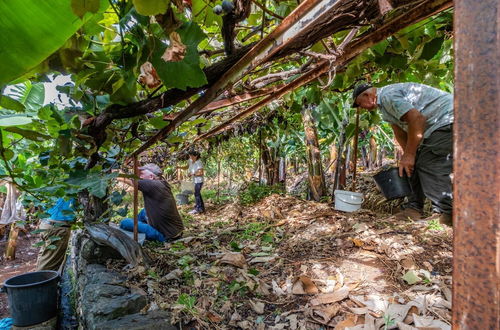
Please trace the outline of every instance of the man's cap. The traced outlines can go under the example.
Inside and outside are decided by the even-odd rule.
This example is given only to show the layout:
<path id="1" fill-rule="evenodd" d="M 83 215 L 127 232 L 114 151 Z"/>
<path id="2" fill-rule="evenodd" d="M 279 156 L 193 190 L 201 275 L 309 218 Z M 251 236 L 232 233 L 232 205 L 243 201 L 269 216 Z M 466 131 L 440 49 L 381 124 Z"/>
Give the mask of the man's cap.
<path id="1" fill-rule="evenodd" d="M 149 171 L 155 175 L 157 176 L 161 176 L 163 173 L 163 172 L 159 166 L 153 163 L 149 163 L 138 168 L 141 170 L 145 170 Z"/>
<path id="2" fill-rule="evenodd" d="M 367 90 L 373 87 L 371 84 L 365 83 L 361 83 L 354 88 L 352 96 L 353 98 L 353 107 L 357 107 L 359 106 L 356 102 L 356 98 L 362 93 Z"/>

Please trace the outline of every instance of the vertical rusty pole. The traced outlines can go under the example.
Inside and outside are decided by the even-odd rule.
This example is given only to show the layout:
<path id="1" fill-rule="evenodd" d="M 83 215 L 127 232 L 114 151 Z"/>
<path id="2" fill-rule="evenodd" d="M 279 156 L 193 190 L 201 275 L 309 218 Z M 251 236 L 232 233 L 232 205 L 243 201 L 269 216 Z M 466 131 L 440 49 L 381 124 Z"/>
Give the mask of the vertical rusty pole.
<path id="1" fill-rule="evenodd" d="M 139 174 L 138 165 L 138 161 L 137 156 L 134 155 L 133 161 L 134 165 L 134 179 L 133 184 L 134 182 L 133 189 L 134 187 L 133 198 L 133 221 L 134 219 L 133 236 L 135 241 L 138 242 L 138 178 Z"/>
<path id="2" fill-rule="evenodd" d="M 455 77 L 455 84 L 454 165 L 454 248 L 452 329 L 500 329 L 500 235 L 499 231 L 500 207 L 500 177 L 499 173 L 500 129 L 499 115 L 500 95 L 500 2 L 496 0 L 455 0 L 455 52 L 456 56 Z"/>
<path id="3" fill-rule="evenodd" d="M 356 190 L 356 186 L 357 166 L 358 146 L 359 130 L 359 109 L 356 109 L 356 120 L 354 136 L 354 168 L 353 172 L 352 181 L 351 191 L 355 192 Z M 349 161 L 350 160 L 346 160 L 347 165 Z"/>

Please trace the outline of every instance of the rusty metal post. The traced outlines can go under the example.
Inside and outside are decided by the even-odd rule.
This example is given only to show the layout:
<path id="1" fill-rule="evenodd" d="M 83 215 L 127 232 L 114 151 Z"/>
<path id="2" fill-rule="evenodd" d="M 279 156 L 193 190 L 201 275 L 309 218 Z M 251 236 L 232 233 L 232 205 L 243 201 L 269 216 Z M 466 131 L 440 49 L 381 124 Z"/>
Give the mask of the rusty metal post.
<path id="1" fill-rule="evenodd" d="M 133 230 L 133 236 L 135 241 L 138 242 L 138 178 L 139 174 L 138 165 L 138 161 L 137 156 L 134 156 L 133 160 L 134 172 L 133 189 L 134 187 L 133 196 L 133 219 L 134 223 Z"/>
<path id="2" fill-rule="evenodd" d="M 455 141 L 454 154 L 454 248 L 452 329 L 500 329 L 500 235 L 499 231 L 500 207 L 500 176 L 499 172 L 500 130 L 500 24 L 500 2 L 496 0 L 455 0 L 455 51 L 456 55 L 455 78 L 455 113 L 454 136 Z"/>

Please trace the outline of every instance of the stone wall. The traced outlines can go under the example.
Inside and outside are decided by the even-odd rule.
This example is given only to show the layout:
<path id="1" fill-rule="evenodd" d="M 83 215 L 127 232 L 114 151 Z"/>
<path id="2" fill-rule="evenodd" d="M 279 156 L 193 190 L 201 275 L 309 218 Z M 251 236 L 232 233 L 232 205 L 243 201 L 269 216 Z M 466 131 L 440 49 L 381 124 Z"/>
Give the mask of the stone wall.
<path id="1" fill-rule="evenodd" d="M 146 312 L 142 312 L 148 304 L 148 298 L 145 292 L 138 288 L 131 288 L 127 283 L 127 279 L 125 275 L 107 269 L 105 265 L 107 260 L 122 257 L 116 251 L 109 247 L 99 245 L 87 236 L 83 230 L 73 232 L 71 243 L 71 252 L 70 259 L 65 269 L 70 275 L 72 288 L 71 301 L 75 308 L 78 320 L 79 328 L 88 329 L 126 329 L 130 330 L 151 329 L 177 329 L 170 325 L 168 312 L 159 310 Z"/>

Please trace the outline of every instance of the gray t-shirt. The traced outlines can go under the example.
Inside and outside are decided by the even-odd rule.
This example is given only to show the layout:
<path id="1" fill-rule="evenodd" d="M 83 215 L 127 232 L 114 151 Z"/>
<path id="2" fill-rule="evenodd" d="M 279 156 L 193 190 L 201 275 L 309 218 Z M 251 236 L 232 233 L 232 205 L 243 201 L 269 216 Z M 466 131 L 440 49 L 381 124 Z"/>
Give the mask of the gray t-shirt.
<path id="1" fill-rule="evenodd" d="M 428 138 L 432 132 L 442 127 L 453 123 L 454 119 L 453 110 L 453 94 L 425 85 L 417 83 L 399 83 L 385 86 L 377 89 L 377 100 L 378 106 L 382 114 L 382 118 L 389 123 L 394 124 L 398 126 L 407 132 L 408 127 L 406 122 L 401 121 L 401 117 L 411 109 L 415 109 L 421 112 L 427 118 L 424 138 Z"/>
<path id="2" fill-rule="evenodd" d="M 162 233 L 167 238 L 176 237 L 184 228 L 182 220 L 178 212 L 175 200 L 168 183 L 161 180 L 138 180 L 138 188 L 143 194 L 146 213 L 148 218 L 147 220 L 148 224 L 152 226 Z"/>

